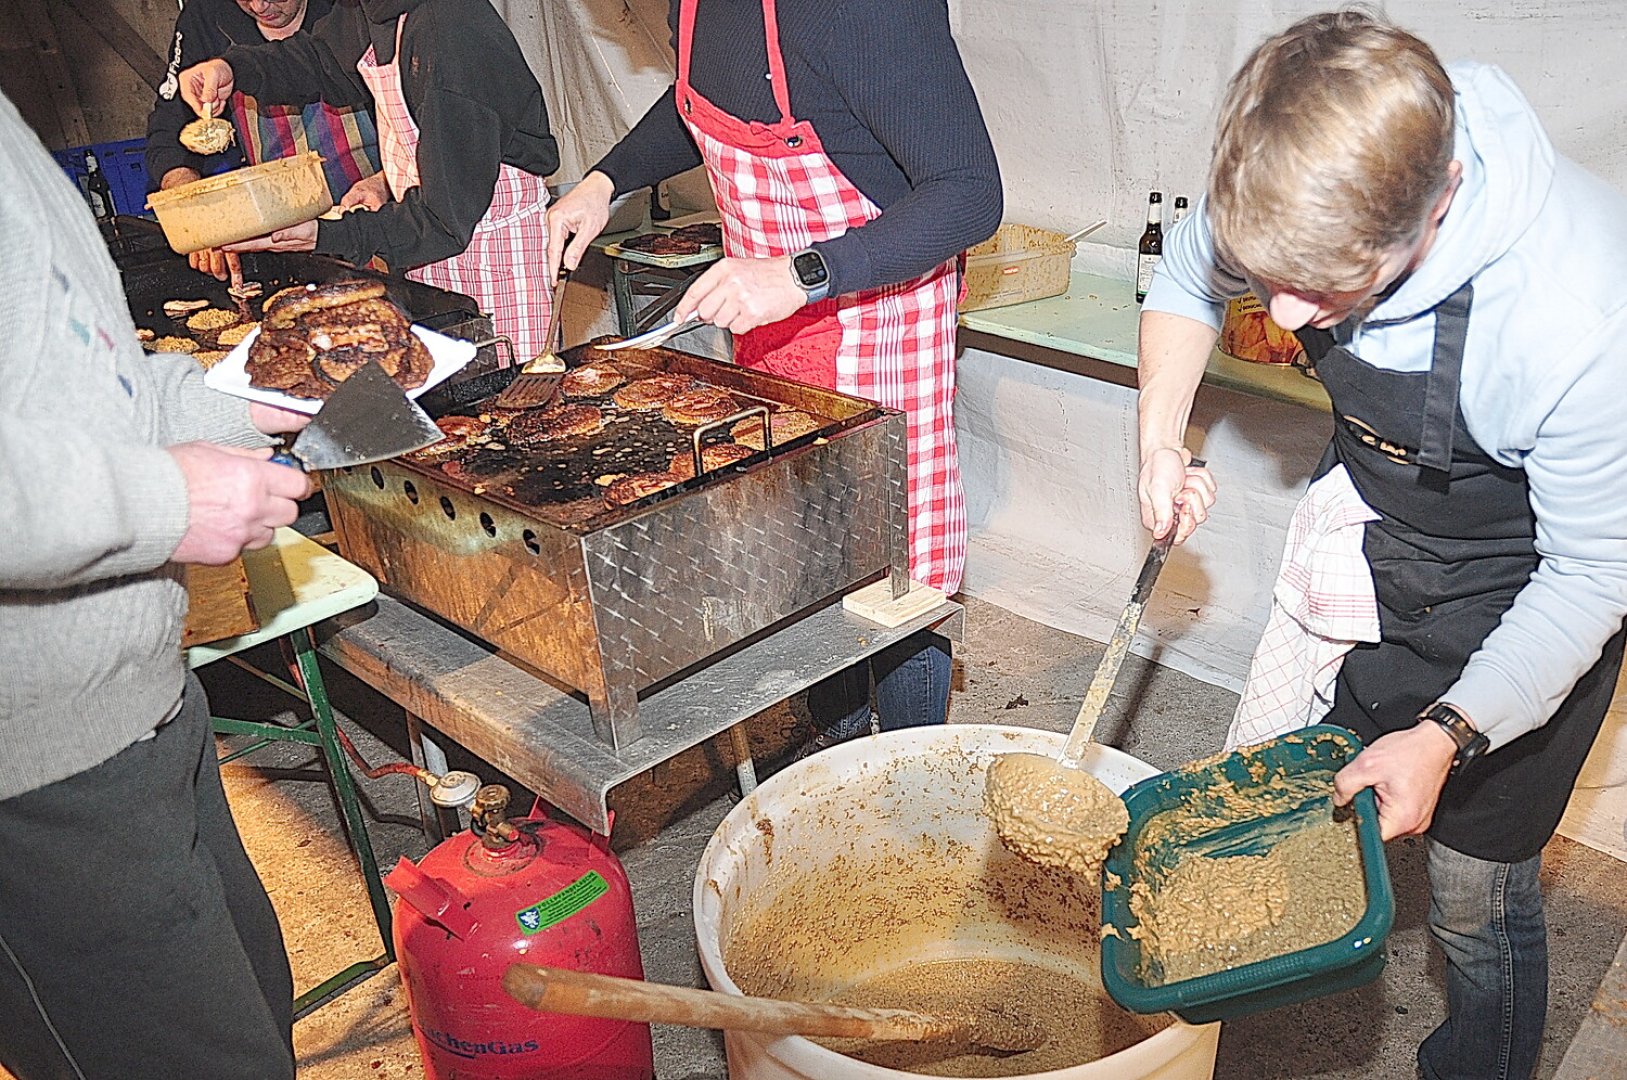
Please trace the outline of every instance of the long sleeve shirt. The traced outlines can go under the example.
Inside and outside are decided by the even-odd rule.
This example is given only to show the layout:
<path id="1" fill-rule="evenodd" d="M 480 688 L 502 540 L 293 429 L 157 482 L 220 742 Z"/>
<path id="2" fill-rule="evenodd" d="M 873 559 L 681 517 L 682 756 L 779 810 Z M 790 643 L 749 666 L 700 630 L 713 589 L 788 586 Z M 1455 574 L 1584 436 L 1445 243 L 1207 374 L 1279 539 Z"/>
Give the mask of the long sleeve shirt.
<path id="1" fill-rule="evenodd" d="M 776 11 L 793 115 L 810 123 L 837 168 L 883 212 L 874 221 L 816 245 L 831 271 L 831 293 L 852 292 L 908 280 L 994 234 L 1003 210 L 1000 174 L 981 110 L 950 31 L 945 0 L 780 0 Z M 690 75 L 694 88 L 724 111 L 748 121 L 774 122 L 780 119 L 769 79 L 761 0 L 698 0 Z M 678 112 L 670 89 L 596 167 L 612 178 L 618 193 L 649 185 L 700 164 L 701 157 Z M 672 0 L 670 17 L 676 42 L 678 0 Z"/>
<path id="2" fill-rule="evenodd" d="M 379 170 L 377 138 L 372 117 L 366 106 L 336 107 L 318 101 L 300 107 L 262 104 L 242 92 L 234 95 L 229 116 L 237 130 L 237 142 L 219 155 L 197 155 L 179 144 L 179 130 L 197 118 L 180 94 L 177 73 L 204 60 L 220 56 L 234 44 L 257 44 L 266 41 L 253 18 L 233 0 L 186 0 L 176 21 L 168 71 L 158 90 L 148 124 L 145 154 L 150 190 L 157 190 L 167 172 L 184 167 L 203 175 L 310 151 L 321 153 L 330 190 L 336 202 L 358 180 Z M 331 10 L 331 0 L 308 0 L 301 33 Z"/>
<path id="3" fill-rule="evenodd" d="M 1627 197 L 1556 153 L 1528 102 L 1502 71 L 1485 65 L 1459 64 L 1448 68 L 1456 91 L 1455 159 L 1463 165 L 1463 179 L 1426 259 L 1403 284 L 1374 308 L 1344 347 L 1365 362 L 1390 371 L 1425 371 L 1432 361 L 1436 307 L 1468 280 L 1475 286 L 1458 403 L 1475 442 L 1502 465 L 1525 469 L 1536 526 L 1537 570 L 1442 699 L 1462 708 L 1496 748 L 1546 723 L 1621 626 L 1627 611 L 1627 499 L 1614 496 L 1611 484 L 1627 454 L 1627 225 Z M 1168 237 L 1143 310 L 1165 311 L 1219 327 L 1223 300 L 1246 290 L 1240 275 L 1219 264 L 1202 203 Z"/>
<path id="4" fill-rule="evenodd" d="M 404 98 L 420 133 L 416 156 L 419 185 L 374 212 L 347 213 L 341 220 L 318 222 L 317 250 L 360 264 L 377 255 L 398 272 L 462 254 L 491 204 L 500 168 L 504 163 L 544 177 L 558 168 L 559 156 L 542 93 L 511 32 L 487 0 L 375 0 L 363 6 L 339 4 L 307 34 L 254 46 L 235 46 L 224 53 L 238 87 L 265 101 L 298 105 L 319 99 L 338 106 L 369 103 L 372 97 L 356 66 L 371 47 L 379 63 L 396 61 L 397 15 L 407 14 L 399 60 Z"/>
<path id="5" fill-rule="evenodd" d="M 0 800 L 29 791 L 98 765 L 162 721 L 179 703 L 186 671 L 179 643 L 187 602 L 179 568 L 169 561 L 188 527 L 189 511 L 186 480 L 165 447 L 199 439 L 247 447 L 270 443 L 249 422 L 248 404 L 204 387 L 201 367 L 186 357 L 142 353 L 117 272 L 81 196 L 6 99 L 0 96 L 0 227 L 8 239 L 0 255 L 0 373 L 0 671 Z"/>

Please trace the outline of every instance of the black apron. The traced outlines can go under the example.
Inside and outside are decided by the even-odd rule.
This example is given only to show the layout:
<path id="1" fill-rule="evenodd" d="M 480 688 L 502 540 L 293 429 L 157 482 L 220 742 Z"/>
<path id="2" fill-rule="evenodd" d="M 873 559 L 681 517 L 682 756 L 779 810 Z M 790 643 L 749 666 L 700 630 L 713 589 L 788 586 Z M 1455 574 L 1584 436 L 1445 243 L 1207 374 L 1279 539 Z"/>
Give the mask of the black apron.
<path id="1" fill-rule="evenodd" d="M 1467 430 L 1459 406 L 1459 384 L 1473 290 L 1467 283 L 1437 308 L 1433 360 L 1427 372 L 1392 372 L 1373 367 L 1335 343 L 1333 332 L 1306 327 L 1299 337 L 1334 406 L 1334 436 L 1316 475 L 1344 463 L 1356 489 L 1380 519 L 1365 526 L 1364 551 L 1373 573 L 1382 641 L 1359 644 L 1345 657 L 1327 720 L 1355 731 L 1365 742 L 1414 725 L 1418 713 L 1450 688 L 1536 569 L 1535 523 L 1525 470 L 1501 465 L 1484 453 Z M 1446 782 L 1428 835 L 1463 854 L 1492 861 L 1518 862 L 1537 854 L 1553 835 L 1612 698 L 1623 656 L 1624 634 L 1619 630 L 1546 725 L 1466 765 Z"/>

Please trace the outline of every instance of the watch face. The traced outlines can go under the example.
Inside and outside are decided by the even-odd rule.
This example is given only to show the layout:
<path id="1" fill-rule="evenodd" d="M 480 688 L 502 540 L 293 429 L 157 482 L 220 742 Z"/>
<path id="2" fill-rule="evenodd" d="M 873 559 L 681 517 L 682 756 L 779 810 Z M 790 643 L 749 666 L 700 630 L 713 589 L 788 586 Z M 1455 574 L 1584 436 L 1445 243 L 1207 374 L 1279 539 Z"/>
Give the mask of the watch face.
<path id="1" fill-rule="evenodd" d="M 800 253 L 793 258 L 793 269 L 800 283 L 807 289 L 812 289 L 827 283 L 829 275 L 823 259 L 817 252 L 809 250 Z"/>

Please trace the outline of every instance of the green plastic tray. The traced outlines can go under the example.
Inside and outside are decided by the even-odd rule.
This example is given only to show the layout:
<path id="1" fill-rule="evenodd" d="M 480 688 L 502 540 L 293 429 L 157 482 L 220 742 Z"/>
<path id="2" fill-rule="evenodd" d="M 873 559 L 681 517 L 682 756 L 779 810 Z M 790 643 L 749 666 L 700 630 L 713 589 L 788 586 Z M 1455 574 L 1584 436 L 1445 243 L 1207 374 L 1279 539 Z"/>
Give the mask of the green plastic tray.
<path id="1" fill-rule="evenodd" d="M 1142 780 L 1123 793 L 1130 819 L 1127 834 L 1110 853 L 1104 868 L 1103 922 L 1117 930 L 1102 940 L 1102 972 L 1105 989 L 1120 1006 L 1137 1013 L 1172 1012 L 1193 1024 L 1229 1019 L 1350 989 L 1377 978 L 1385 962 L 1384 942 L 1393 922 L 1394 903 L 1372 791 L 1363 789 L 1354 801 L 1367 902 L 1363 917 L 1348 934 L 1320 945 L 1195 978 L 1149 986 L 1139 943 L 1126 932 L 1138 922 L 1130 909 L 1131 886 L 1139 880 L 1135 865 L 1148 823 L 1164 812 L 1192 804 L 1223 779 L 1246 791 L 1275 775 L 1327 777 L 1326 795 L 1314 795 L 1290 810 L 1244 822 L 1230 823 L 1178 843 L 1166 841 L 1147 853 L 1153 869 L 1172 867 L 1183 854 L 1196 851 L 1213 856 L 1260 854 L 1325 812 L 1332 795 L 1332 774 L 1361 750 L 1360 740 L 1345 728 L 1316 724 L 1263 744 Z"/>

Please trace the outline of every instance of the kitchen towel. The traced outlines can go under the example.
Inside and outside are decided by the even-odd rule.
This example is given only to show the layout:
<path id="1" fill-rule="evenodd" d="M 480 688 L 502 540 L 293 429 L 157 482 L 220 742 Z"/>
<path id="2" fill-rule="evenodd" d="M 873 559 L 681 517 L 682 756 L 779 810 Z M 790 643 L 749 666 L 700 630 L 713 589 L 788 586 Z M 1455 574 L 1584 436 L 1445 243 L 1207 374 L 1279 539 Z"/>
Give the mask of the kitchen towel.
<path id="1" fill-rule="evenodd" d="M 1335 679 L 1346 653 L 1358 642 L 1379 641 L 1379 620 L 1371 572 L 1363 551 L 1365 524 L 1380 517 L 1359 496 L 1344 466 L 1340 464 L 1308 488 L 1289 523 L 1281 568 L 1273 590 L 1272 607 L 1226 740 L 1227 749 L 1255 743 L 1317 722 L 1332 706 Z"/>

